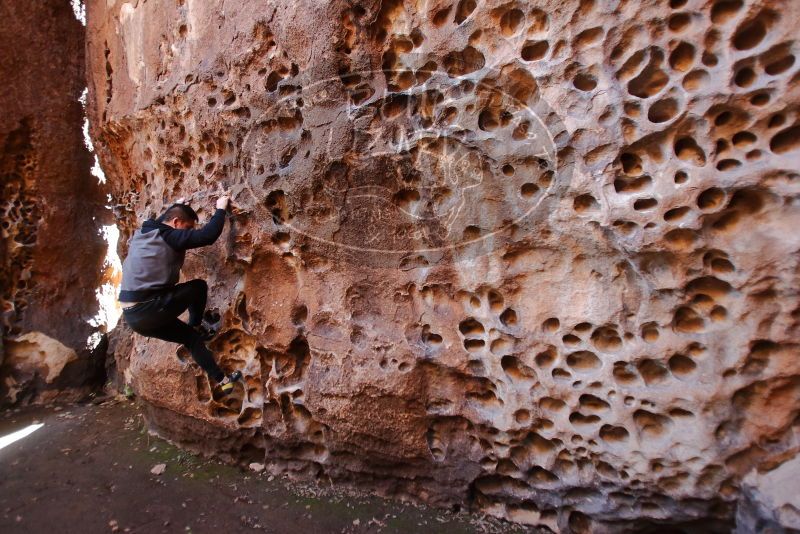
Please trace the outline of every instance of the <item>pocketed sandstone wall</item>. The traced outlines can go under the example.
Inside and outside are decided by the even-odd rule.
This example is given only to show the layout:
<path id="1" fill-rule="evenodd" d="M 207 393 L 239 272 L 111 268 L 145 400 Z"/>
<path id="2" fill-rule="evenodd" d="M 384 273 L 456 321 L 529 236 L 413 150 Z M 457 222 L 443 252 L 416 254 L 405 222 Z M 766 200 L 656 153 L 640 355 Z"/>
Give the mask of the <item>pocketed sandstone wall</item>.
<path id="1" fill-rule="evenodd" d="M 82 131 L 84 115 L 79 99 L 85 87 L 84 49 L 85 31 L 67 1 L 53 0 L 30 2 L 0 1 L 0 76 L 3 81 L 0 103 L 0 214 L 2 229 L 0 241 L 0 286 L 2 290 L 2 343 L 0 347 L 0 403 L 76 398 L 102 383 L 104 363 L 103 343 L 93 348 L 86 340 L 99 329 L 87 322 L 99 311 L 95 291 L 103 279 L 103 264 L 106 247 L 99 229 L 107 217 L 102 187 L 90 172 L 93 158 L 85 146 Z"/>
<path id="2" fill-rule="evenodd" d="M 775 468 L 796 454 L 800 390 L 797 203 L 800 144 L 796 27 L 800 5 L 790 1 L 702 0 L 485 2 L 255 2 L 89 1 L 89 81 L 93 133 L 110 182 L 124 243 L 136 226 L 180 196 L 190 197 L 203 218 L 212 213 L 212 189 L 231 188 L 234 208 L 216 245 L 188 253 L 184 276 L 208 279 L 211 308 L 223 318 L 223 333 L 211 344 L 225 369 L 243 368 L 245 385 L 226 401 L 215 398 L 204 375 L 177 346 L 138 337 L 119 359 L 158 432 L 188 447 L 248 461 L 266 461 L 270 469 L 370 486 L 387 495 L 418 497 L 440 505 L 463 505 L 550 529 L 593 532 L 668 522 L 723 529 L 733 521 L 744 475 Z"/>

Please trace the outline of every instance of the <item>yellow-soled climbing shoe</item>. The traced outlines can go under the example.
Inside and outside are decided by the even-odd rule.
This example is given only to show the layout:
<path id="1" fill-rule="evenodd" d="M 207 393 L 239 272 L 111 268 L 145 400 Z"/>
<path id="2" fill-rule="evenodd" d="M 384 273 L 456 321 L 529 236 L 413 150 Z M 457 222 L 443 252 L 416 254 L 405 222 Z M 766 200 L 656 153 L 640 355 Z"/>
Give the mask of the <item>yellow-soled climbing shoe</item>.
<path id="1" fill-rule="evenodd" d="M 220 384 L 220 389 L 222 396 L 225 396 L 232 392 L 237 381 L 241 380 L 242 376 L 242 372 L 237 370 L 232 373 L 226 377 L 226 381 Z"/>

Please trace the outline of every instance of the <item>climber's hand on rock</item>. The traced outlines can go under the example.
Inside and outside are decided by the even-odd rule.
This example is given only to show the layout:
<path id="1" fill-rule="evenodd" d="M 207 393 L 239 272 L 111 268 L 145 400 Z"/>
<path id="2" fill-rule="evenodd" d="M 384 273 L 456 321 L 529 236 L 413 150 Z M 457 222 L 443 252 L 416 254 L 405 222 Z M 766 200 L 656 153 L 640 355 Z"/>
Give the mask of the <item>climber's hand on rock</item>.
<path id="1" fill-rule="evenodd" d="M 185 197 L 179 197 L 175 202 L 175 204 L 186 204 L 186 200 Z"/>
<path id="2" fill-rule="evenodd" d="M 216 203 L 216 208 L 219 209 L 227 209 L 229 201 L 229 195 L 227 192 L 223 192 L 217 200 Z"/>

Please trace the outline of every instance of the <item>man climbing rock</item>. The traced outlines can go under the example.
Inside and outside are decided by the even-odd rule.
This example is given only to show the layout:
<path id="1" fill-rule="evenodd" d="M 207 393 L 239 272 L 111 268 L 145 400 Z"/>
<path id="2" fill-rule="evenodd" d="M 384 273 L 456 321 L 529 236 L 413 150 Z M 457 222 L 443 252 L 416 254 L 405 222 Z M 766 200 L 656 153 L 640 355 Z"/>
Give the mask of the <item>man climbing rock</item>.
<path id="1" fill-rule="evenodd" d="M 123 263 L 123 273 L 119 297 L 123 310 L 123 318 L 133 331 L 147 337 L 152 337 L 184 345 L 197 363 L 219 387 L 222 395 L 228 395 L 242 375 L 238 370 L 226 376 L 215 361 L 213 355 L 203 343 L 217 333 L 204 320 L 208 286 L 204 280 L 197 279 L 177 284 L 186 250 L 213 244 L 222 233 L 229 199 L 226 192 L 217 199 L 215 212 L 206 225 L 199 229 L 194 228 L 198 218 L 195 211 L 180 199 L 156 219 L 149 219 L 134 233 L 129 242 L 128 254 Z M 177 317 L 189 309 L 188 324 Z"/>

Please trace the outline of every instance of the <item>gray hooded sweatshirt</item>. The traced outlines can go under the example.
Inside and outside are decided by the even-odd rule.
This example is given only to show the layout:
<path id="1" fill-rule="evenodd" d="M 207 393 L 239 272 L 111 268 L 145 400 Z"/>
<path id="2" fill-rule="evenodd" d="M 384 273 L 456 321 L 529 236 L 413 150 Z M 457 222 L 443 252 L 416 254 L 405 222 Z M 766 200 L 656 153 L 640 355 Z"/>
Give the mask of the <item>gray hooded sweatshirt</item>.
<path id="1" fill-rule="evenodd" d="M 186 250 L 213 244 L 221 234 L 225 219 L 225 209 L 217 209 L 207 224 L 199 229 L 178 229 L 162 223 L 163 215 L 157 219 L 149 219 L 143 223 L 142 228 L 136 230 L 129 241 L 128 254 L 123 263 L 123 271 L 119 297 L 120 302 L 139 302 L 151 299 L 163 293 L 178 283 L 180 272 L 183 265 Z"/>

